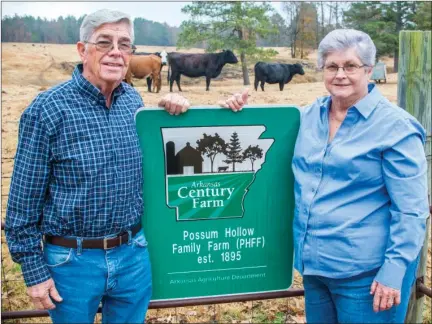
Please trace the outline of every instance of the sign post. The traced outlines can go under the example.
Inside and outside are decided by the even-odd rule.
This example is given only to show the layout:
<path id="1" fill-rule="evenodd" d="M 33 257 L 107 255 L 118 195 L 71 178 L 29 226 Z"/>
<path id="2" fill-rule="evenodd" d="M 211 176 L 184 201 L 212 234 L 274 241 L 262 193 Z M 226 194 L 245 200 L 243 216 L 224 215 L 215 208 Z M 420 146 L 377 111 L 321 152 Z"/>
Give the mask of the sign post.
<path id="1" fill-rule="evenodd" d="M 292 222 L 294 207 L 293 177 L 291 163 L 300 122 L 300 111 L 295 107 L 257 107 L 246 107 L 240 113 L 218 108 L 192 108 L 185 115 L 171 116 L 161 109 L 142 109 L 136 113 L 137 130 L 143 154 L 144 178 L 143 196 L 145 208 L 143 218 L 144 229 L 149 245 L 153 277 L 153 301 L 218 296 L 287 290 L 291 286 L 293 277 L 293 257 Z"/>

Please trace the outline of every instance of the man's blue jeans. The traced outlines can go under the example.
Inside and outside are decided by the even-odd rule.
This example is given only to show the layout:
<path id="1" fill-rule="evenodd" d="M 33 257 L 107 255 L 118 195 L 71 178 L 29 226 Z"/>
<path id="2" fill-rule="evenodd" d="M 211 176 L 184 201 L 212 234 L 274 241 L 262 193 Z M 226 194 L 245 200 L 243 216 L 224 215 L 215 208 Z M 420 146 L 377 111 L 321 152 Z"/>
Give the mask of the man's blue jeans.
<path id="1" fill-rule="evenodd" d="M 412 263 L 408 267 L 404 278 L 401 293 L 401 304 L 398 306 L 394 306 L 388 310 L 375 313 L 373 310 L 373 300 L 374 296 L 370 294 L 370 288 L 374 278 L 379 269 L 376 269 L 356 276 L 344 279 L 334 279 L 318 276 L 304 276 L 303 281 L 305 292 L 306 316 L 307 323 L 404 323 L 405 317 L 410 296 L 410 290 L 416 279 L 416 273 L 419 257 Z"/>
<path id="2" fill-rule="evenodd" d="M 151 278 L 151 271 L 146 238 L 141 230 L 127 243 L 109 250 L 95 249 L 81 249 L 79 244 L 77 250 L 49 244 L 44 245 L 44 255 L 57 289 L 63 301 L 55 304 L 56 308 L 49 312 L 54 323 L 93 323 L 98 307 L 102 301 L 102 323 L 143 323 L 145 318 L 152 291 Z"/>

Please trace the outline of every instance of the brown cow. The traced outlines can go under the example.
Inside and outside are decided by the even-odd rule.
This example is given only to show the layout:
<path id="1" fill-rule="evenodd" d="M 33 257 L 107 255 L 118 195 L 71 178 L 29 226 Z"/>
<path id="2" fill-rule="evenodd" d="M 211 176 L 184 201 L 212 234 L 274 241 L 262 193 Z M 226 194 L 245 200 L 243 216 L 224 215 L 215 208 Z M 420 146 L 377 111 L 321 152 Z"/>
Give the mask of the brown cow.
<path id="1" fill-rule="evenodd" d="M 161 79 L 160 74 L 162 62 L 161 63 L 161 58 L 156 55 L 150 54 L 152 55 L 133 55 L 129 64 L 129 67 L 125 77 L 127 83 L 132 85 L 132 76 L 136 78 L 141 79 L 151 76 L 154 82 L 153 85 L 153 93 L 157 87 L 157 92 L 159 92 L 161 88 Z M 148 89 L 151 93 L 150 85 Z"/>

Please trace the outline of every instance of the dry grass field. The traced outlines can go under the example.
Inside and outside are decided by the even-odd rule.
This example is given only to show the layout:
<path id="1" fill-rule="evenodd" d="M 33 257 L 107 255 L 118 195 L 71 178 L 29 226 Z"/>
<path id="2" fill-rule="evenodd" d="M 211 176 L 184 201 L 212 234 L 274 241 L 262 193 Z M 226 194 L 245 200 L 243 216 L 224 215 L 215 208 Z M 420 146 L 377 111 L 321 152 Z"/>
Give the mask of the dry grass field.
<path id="1" fill-rule="evenodd" d="M 36 95 L 52 86 L 69 79 L 74 66 L 80 60 L 74 45 L 34 44 L 20 43 L 2 43 L 1 143 L 2 171 L 1 196 L 2 220 L 4 220 L 5 212 L 17 141 L 18 124 L 20 116 Z M 301 323 L 305 322 L 303 297 L 272 300 L 181 308 L 153 310 L 148 311 L 147 321 L 153 323 L 181 322 L 186 323 L 198 322 L 241 323 Z M 294 104 L 300 106 L 313 102 L 316 97 L 327 94 L 322 82 L 322 75 L 313 68 L 316 58 L 316 51 L 311 51 L 303 63 L 309 63 L 304 76 L 296 75 L 281 93 L 276 85 L 266 85 L 266 92 L 256 91 L 250 86 L 249 104 Z M 220 100 L 243 89 L 240 64 L 234 65 L 226 65 L 221 75 L 210 83 L 210 91 L 206 92 L 204 78 L 192 79 L 182 76 L 183 95 L 188 98 L 192 105 L 214 105 Z M 2 271 L 1 275 L 2 287 L 2 310 L 26 310 L 32 307 L 26 296 L 19 265 L 12 263 L 2 236 Z M 142 96 L 146 106 L 155 106 L 160 98 L 170 91 L 166 79 L 166 67 L 164 67 L 161 93 L 148 93 L 145 80 L 133 81 Z M 390 73 L 386 84 L 378 84 L 380 91 L 392 102 L 397 102 L 397 74 Z M 295 63 L 301 60 L 290 59 L 289 48 L 275 48 L 279 53 L 274 62 Z M 39 318 L 13 321 L 19 323 L 37 323 L 48 322 L 49 318 Z M 425 323 L 431 323 L 431 301 L 429 298 L 425 311 Z M 431 281 L 431 253 L 429 253 L 427 269 L 427 282 L 430 287 Z M 155 52 L 163 48 L 138 46 L 138 51 Z M 302 287 L 301 277 L 296 273 L 294 287 Z M 249 67 L 251 83 L 253 83 L 253 61 Z M 183 52 L 204 52 L 199 49 L 183 50 Z M 388 66 L 392 67 L 392 59 L 386 59 Z M 168 53 L 176 48 L 165 48 Z M 175 85 L 173 91 L 178 92 Z"/>

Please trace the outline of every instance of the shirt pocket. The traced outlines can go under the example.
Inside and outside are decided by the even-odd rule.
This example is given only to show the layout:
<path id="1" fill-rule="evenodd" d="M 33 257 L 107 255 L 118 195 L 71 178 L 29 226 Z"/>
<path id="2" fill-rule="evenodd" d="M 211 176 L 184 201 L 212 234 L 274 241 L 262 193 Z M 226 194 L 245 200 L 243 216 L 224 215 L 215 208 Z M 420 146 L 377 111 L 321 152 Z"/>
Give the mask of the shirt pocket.
<path id="1" fill-rule="evenodd" d="M 92 138 L 88 132 L 81 130 L 72 129 L 71 131 L 63 134 L 59 137 L 56 143 L 53 147 L 54 165 L 53 174 L 57 182 L 65 188 L 74 188 L 79 186 L 89 178 L 96 176 L 100 167 L 103 163 L 103 156 L 105 151 L 100 147 L 95 146 L 95 142 L 101 142 L 102 139 Z"/>

